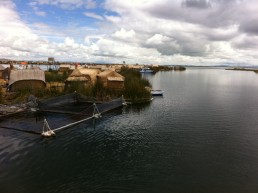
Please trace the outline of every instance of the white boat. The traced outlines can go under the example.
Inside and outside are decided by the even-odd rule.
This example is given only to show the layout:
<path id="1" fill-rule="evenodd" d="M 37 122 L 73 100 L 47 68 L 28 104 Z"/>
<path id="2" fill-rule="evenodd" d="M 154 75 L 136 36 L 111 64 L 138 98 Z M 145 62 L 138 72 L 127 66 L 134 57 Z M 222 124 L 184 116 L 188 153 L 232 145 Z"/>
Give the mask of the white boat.
<path id="1" fill-rule="evenodd" d="M 143 68 L 138 72 L 143 73 L 154 73 L 152 72 L 154 71 L 149 68 Z"/>
<path id="2" fill-rule="evenodd" d="M 151 95 L 154 96 L 163 96 L 164 91 L 162 90 L 151 90 Z"/>

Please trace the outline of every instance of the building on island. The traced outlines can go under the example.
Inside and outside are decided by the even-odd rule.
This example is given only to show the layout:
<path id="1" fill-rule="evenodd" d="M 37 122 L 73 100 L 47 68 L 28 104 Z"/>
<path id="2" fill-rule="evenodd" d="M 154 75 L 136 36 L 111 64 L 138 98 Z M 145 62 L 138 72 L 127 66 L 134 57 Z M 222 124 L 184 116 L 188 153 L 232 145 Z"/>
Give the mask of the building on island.
<path id="1" fill-rule="evenodd" d="M 100 70 L 99 69 L 95 69 L 81 68 L 82 69 L 77 69 L 73 70 L 73 71 L 69 76 L 66 81 L 66 82 L 69 86 L 69 83 L 74 82 L 81 82 L 85 84 L 85 86 L 88 85 L 94 85 L 96 82 L 96 77 L 100 72 Z"/>
<path id="2" fill-rule="evenodd" d="M 124 89 L 124 80 L 125 80 L 124 76 L 123 76 L 116 72 L 111 70 L 105 70 L 97 75 L 97 80 L 101 82 L 105 88 L 116 90 L 120 90 Z"/>
<path id="3" fill-rule="evenodd" d="M 16 91 L 24 89 L 44 89 L 46 86 L 45 76 L 44 71 L 38 68 L 33 68 L 35 69 L 24 69 L 20 70 L 16 69 L 12 69 L 10 73 L 8 89 L 11 91 Z"/>

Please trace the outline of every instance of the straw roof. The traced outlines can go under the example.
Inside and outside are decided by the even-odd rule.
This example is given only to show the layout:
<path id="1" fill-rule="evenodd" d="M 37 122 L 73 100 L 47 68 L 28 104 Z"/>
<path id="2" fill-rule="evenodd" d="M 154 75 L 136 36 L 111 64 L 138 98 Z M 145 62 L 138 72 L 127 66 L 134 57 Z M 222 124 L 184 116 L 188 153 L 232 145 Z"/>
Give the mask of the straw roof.
<path id="1" fill-rule="evenodd" d="M 96 79 L 96 75 L 101 71 L 97 69 L 94 69 L 82 68 L 80 69 L 75 69 L 67 79 L 67 81 L 92 81 L 94 83 Z"/>
<path id="2" fill-rule="evenodd" d="M 138 69 L 143 68 L 143 65 L 127 65 L 128 68 L 133 69 Z"/>
<path id="3" fill-rule="evenodd" d="M 95 69 L 81 68 L 83 69 L 78 69 L 82 75 L 84 75 L 88 76 L 89 80 L 93 82 L 91 83 L 95 83 L 97 74 L 101 73 L 100 72 L 100 71 L 99 69 Z"/>
<path id="4" fill-rule="evenodd" d="M 114 71 L 110 70 L 105 70 L 107 71 L 104 71 L 97 75 L 99 77 L 102 79 L 106 79 L 105 78 L 108 80 L 111 80 L 111 78 L 114 82 L 115 80 L 120 81 L 124 81 L 124 77 L 118 73 Z"/>
<path id="5" fill-rule="evenodd" d="M 93 76 L 95 76 L 101 72 L 99 69 L 94 69 L 84 68 L 80 68 L 82 69 L 77 69 L 79 70 L 81 74 L 86 75 L 88 75 L 92 77 Z"/>
<path id="6" fill-rule="evenodd" d="M 87 67 L 90 69 L 98 69 L 102 71 L 108 68 L 107 67 L 106 65 L 92 65 Z"/>
<path id="7" fill-rule="evenodd" d="M 86 82 L 90 80 L 86 77 L 82 77 L 84 76 L 80 77 L 68 77 L 66 81 L 71 82 L 77 82 L 75 81 Z"/>
<path id="8" fill-rule="evenodd" d="M 78 77 L 82 76 L 82 74 L 79 69 L 77 69 L 73 70 L 73 71 L 70 75 L 69 77 Z"/>
<path id="9" fill-rule="evenodd" d="M 40 80 L 44 82 L 45 84 L 45 75 L 43 70 L 37 69 L 25 69 L 21 70 L 11 70 L 10 75 L 9 85 L 11 85 L 16 82 L 18 81 L 25 80 Z"/>
<path id="10" fill-rule="evenodd" d="M 112 70 L 106 70 L 102 72 L 97 75 L 99 77 L 106 77 L 110 75 L 115 71 Z"/>

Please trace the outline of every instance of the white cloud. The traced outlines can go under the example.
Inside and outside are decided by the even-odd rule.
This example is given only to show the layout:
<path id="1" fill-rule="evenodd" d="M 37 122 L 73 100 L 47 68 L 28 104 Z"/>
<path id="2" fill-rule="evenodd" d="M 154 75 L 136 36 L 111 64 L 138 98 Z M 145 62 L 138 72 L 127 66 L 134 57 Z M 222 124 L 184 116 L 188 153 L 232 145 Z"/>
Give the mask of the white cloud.
<path id="1" fill-rule="evenodd" d="M 95 48 L 96 50 L 93 55 L 100 56 L 105 56 L 109 58 L 110 58 L 110 60 L 122 62 L 122 60 L 125 60 L 130 63 L 137 63 L 141 62 L 142 63 L 151 62 L 155 62 L 157 58 L 159 58 L 160 54 L 156 49 L 148 48 L 143 48 L 125 43 L 120 42 L 108 39 L 103 38 L 96 42 Z"/>
<path id="2" fill-rule="evenodd" d="M 248 51 L 254 50 L 252 49 L 258 50 L 258 36 L 247 35 L 245 34 L 240 36 L 239 36 L 233 40 L 232 45 L 236 48 L 243 50 L 250 50 Z"/>
<path id="3" fill-rule="evenodd" d="M 1 15 L 0 20 L 0 40 L 2 40 L 2 41 L 6 38 L 16 37 L 19 38 L 30 38 L 35 36 L 31 34 L 31 30 L 22 22 L 20 20 L 19 16 L 13 9 L 13 7 L 4 6 L 0 5 L 0 11 Z"/>
<path id="4" fill-rule="evenodd" d="M 171 1 L 167 0 L 155 1 L 157 0 L 143 1 L 107 0 L 105 4 L 106 9 L 117 12 L 119 16 L 107 18 L 115 26 L 122 28 L 134 30 L 137 40 L 139 46 L 147 48 L 152 48 L 157 50 L 162 54 L 163 62 L 168 59 L 175 58 L 179 55 L 183 58 L 190 58 L 195 62 L 200 61 L 210 63 L 225 62 L 226 55 L 228 60 L 240 60 L 239 52 L 243 53 L 242 49 L 252 49 L 253 53 L 257 51 L 257 44 L 251 40 L 256 40 L 255 35 L 258 31 L 258 28 L 253 25 L 256 22 L 248 22 L 256 20 L 251 18 L 257 18 L 258 9 L 257 2 L 253 0 L 250 2 L 244 1 L 195 1 L 183 1 L 179 0 Z M 239 40 L 241 33 L 239 27 L 244 32 L 249 33 L 249 36 Z M 249 54 L 245 56 L 252 61 L 253 56 Z M 136 43 L 134 39 L 132 43 Z"/>
<path id="5" fill-rule="evenodd" d="M 170 38 L 166 36 L 164 36 L 160 34 L 156 34 L 147 40 L 147 44 L 150 44 L 159 45 L 172 40 L 170 39 L 172 38 Z"/>
<path id="6" fill-rule="evenodd" d="M 135 38 L 135 34 L 134 30 L 131 30 L 127 31 L 123 28 L 122 28 L 118 31 L 116 31 L 113 35 L 112 33 L 112 37 L 113 37 L 123 40 L 128 41 L 132 41 L 133 38 Z"/>
<path id="7" fill-rule="evenodd" d="M 22 20 L 14 3 L 8 0 L 2 1 L 0 3 L 0 50 L 4 57 L 34 59 L 41 58 L 45 59 L 49 56 L 54 56 L 59 60 L 120 62 L 124 60 L 128 63 L 195 64 L 209 64 L 224 63 L 228 61 L 240 61 L 245 60 L 251 62 L 257 60 L 258 43 L 258 28 L 254 25 L 258 14 L 258 6 L 255 0 L 248 1 L 244 0 L 239 1 L 213 0 L 208 1 L 168 0 L 105 0 L 103 5 L 106 10 L 100 14 L 93 9 L 102 6 L 93 0 L 33 0 L 29 4 L 37 15 L 48 17 L 42 5 L 48 5 L 57 6 L 65 10 L 68 18 L 70 9 L 84 8 L 84 15 L 98 20 L 92 27 L 91 23 L 83 26 L 72 19 L 69 23 L 61 23 L 64 25 L 56 26 L 40 21 L 33 23 L 29 23 Z"/>
<path id="8" fill-rule="evenodd" d="M 65 60 L 71 58 L 77 60 L 84 59 L 88 57 L 89 48 L 83 45 L 76 43 L 74 39 L 70 37 L 66 37 L 62 43 L 51 42 L 44 38 L 39 36 L 22 21 L 17 13 L 14 9 L 14 6 L 7 6 L 0 3 L 0 12 L 3 13 L 3 17 L 0 17 L 0 48 L 2 57 L 7 57 L 11 59 L 15 59 L 19 60 L 24 59 L 28 60 L 35 59 L 33 60 L 42 59 L 46 60 L 47 57 L 52 56 L 60 58 Z M 47 29 L 50 27 L 42 23 L 38 23 L 33 26 L 42 29 Z M 78 55 L 82 57 L 78 59 Z"/>
<path id="9" fill-rule="evenodd" d="M 115 16 L 105 16 L 106 19 L 112 23 L 120 23 L 122 21 L 121 17 Z"/>
<path id="10" fill-rule="evenodd" d="M 64 45 L 71 46 L 75 45 L 75 42 L 73 38 L 67 37 L 66 36 L 64 43 L 66 44 Z"/>
<path id="11" fill-rule="evenodd" d="M 84 15 L 88 17 L 95 18 L 93 19 L 103 20 L 103 17 L 99 15 L 95 14 L 97 13 L 91 12 L 84 12 Z"/>

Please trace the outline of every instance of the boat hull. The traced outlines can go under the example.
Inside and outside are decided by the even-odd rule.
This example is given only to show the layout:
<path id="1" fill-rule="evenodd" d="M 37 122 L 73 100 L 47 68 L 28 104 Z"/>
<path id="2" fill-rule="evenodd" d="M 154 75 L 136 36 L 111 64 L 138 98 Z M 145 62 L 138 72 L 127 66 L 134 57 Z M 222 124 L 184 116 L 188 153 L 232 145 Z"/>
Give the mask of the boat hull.
<path id="1" fill-rule="evenodd" d="M 154 73 L 152 72 L 154 71 L 149 68 L 143 68 L 138 72 L 143 73 Z"/>
<path id="2" fill-rule="evenodd" d="M 163 96 L 163 93 L 165 93 L 161 90 L 151 90 L 151 95 L 154 96 Z"/>

